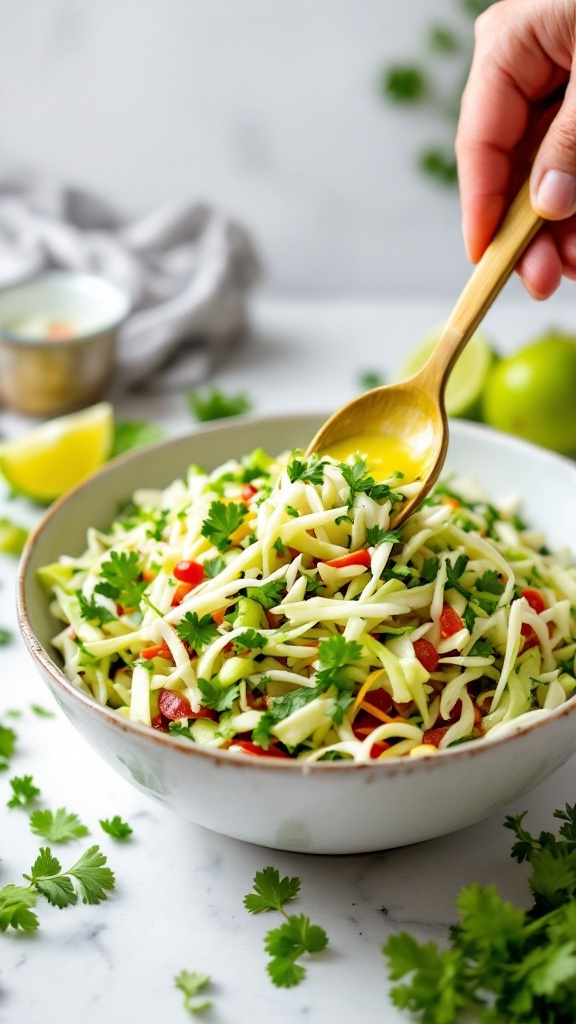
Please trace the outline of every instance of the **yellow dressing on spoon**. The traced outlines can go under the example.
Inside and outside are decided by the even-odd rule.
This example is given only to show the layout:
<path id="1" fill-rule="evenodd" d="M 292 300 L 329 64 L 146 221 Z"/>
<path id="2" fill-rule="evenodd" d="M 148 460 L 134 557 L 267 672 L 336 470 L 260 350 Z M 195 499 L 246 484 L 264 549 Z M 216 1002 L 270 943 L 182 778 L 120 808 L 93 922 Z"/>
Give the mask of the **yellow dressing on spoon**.
<path id="1" fill-rule="evenodd" d="M 423 463 L 404 443 L 389 435 L 361 433 L 351 436 L 328 446 L 321 452 L 339 461 L 344 461 L 350 456 L 358 453 L 366 460 L 368 473 L 377 481 L 382 481 L 397 471 L 403 474 L 405 482 L 413 482 L 422 475 Z"/>

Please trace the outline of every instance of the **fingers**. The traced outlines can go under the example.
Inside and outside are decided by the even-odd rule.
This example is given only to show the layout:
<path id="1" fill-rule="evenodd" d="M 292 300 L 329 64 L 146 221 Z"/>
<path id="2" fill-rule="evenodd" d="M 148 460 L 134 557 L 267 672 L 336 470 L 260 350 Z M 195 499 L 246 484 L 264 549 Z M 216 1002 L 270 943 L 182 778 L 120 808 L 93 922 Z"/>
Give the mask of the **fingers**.
<path id="1" fill-rule="evenodd" d="M 518 151 L 531 133 L 534 106 L 567 78 L 567 68 L 551 53 L 549 3 L 526 0 L 506 0 L 490 7 L 476 22 L 476 38 L 473 62 L 463 98 L 456 142 L 465 244 L 470 258 L 476 263 L 493 235 L 510 200 L 512 168 L 518 166 Z"/>
<path id="2" fill-rule="evenodd" d="M 553 220 L 561 220 L 576 214 L 576 74 L 573 69 L 571 78 L 568 84 L 563 102 L 544 138 L 536 157 L 531 175 L 531 198 L 533 206 L 543 217 Z"/>
<path id="3" fill-rule="evenodd" d="M 517 264 L 516 269 L 530 295 L 535 299 L 542 300 L 549 298 L 558 287 L 562 279 L 563 267 L 561 258 L 551 230 L 545 227 L 531 244 Z"/>

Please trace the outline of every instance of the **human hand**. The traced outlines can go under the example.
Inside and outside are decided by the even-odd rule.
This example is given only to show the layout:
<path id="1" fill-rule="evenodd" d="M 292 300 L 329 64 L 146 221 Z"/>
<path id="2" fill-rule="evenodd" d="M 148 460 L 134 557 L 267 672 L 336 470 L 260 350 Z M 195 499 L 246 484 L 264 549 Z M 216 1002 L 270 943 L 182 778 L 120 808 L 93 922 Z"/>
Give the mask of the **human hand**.
<path id="1" fill-rule="evenodd" d="M 537 299 L 547 299 L 557 288 L 563 275 L 576 281 L 576 71 L 571 75 L 576 45 L 576 0 L 499 0 L 477 19 L 473 61 L 462 101 L 456 144 L 465 243 L 470 260 L 477 262 L 493 236 L 515 192 L 526 177 L 534 158 L 530 179 L 531 200 L 535 209 L 548 221 L 516 266 L 529 292 Z M 564 97 L 549 105 L 565 86 Z"/>

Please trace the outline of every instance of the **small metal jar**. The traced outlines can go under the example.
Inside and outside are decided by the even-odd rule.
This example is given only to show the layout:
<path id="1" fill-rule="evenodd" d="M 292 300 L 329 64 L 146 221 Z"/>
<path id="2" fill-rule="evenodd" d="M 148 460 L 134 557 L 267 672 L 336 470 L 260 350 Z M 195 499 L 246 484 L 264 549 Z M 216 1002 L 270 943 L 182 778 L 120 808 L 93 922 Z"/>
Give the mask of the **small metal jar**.
<path id="1" fill-rule="evenodd" d="M 100 399 L 113 374 L 118 331 L 130 312 L 130 298 L 121 288 L 98 276 L 67 270 L 51 270 L 0 291 L 0 400 L 5 406 L 22 414 L 37 417 L 57 416 L 92 404 Z M 52 336 L 43 329 L 43 323 L 60 328 Z"/>

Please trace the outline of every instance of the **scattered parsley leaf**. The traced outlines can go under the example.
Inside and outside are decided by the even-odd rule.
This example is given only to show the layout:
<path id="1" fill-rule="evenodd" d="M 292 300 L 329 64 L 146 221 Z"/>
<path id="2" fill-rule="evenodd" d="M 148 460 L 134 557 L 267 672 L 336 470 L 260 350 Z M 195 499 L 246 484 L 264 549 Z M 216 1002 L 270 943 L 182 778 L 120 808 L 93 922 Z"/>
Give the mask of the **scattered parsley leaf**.
<path id="1" fill-rule="evenodd" d="M 202 695 L 202 706 L 221 712 L 231 709 L 235 701 L 239 695 L 239 683 L 234 683 L 224 687 L 216 683 L 205 679 L 199 678 L 197 682 Z"/>
<path id="2" fill-rule="evenodd" d="M 51 842 L 62 843 L 87 835 L 89 830 L 80 820 L 77 814 L 67 812 L 65 808 L 59 808 L 54 813 L 49 810 L 37 810 L 32 812 L 29 821 L 32 832 Z"/>
<path id="3" fill-rule="evenodd" d="M 162 439 L 165 435 L 165 431 L 160 425 L 147 421 L 121 421 L 115 424 L 113 447 L 109 458 L 113 458 L 125 452 L 148 445 Z"/>
<path id="4" fill-rule="evenodd" d="M 469 559 L 467 555 L 459 554 L 453 564 L 447 559 L 445 563 L 447 576 L 446 589 L 454 589 L 468 600 L 471 596 L 471 592 L 462 585 L 459 581 L 467 566 Z"/>
<path id="5" fill-rule="evenodd" d="M 470 603 L 469 603 L 466 608 L 462 617 L 465 626 L 471 634 L 476 618 L 478 617 L 478 613 L 474 609 Z"/>
<path id="6" fill-rule="evenodd" d="M 248 413 L 252 408 L 252 402 L 245 394 L 227 395 L 215 389 L 208 393 L 202 394 L 195 392 L 188 392 L 188 400 L 191 411 L 198 422 L 206 422 L 212 420 L 227 418 Z"/>
<path id="7" fill-rule="evenodd" d="M 78 883 L 83 904 L 96 904 L 108 898 L 106 893 L 114 888 L 115 880 L 113 872 L 106 866 L 107 858 L 96 844 L 84 852 L 78 861 L 66 873 L 72 876 Z"/>
<path id="8" fill-rule="evenodd" d="M 311 572 L 306 572 L 302 570 L 301 574 L 306 580 L 306 595 L 313 595 L 315 594 L 324 587 L 324 583 L 320 577 L 315 575 Z"/>
<path id="9" fill-rule="evenodd" d="M 20 928 L 24 931 L 34 931 L 40 926 L 37 916 L 31 911 L 36 905 L 36 894 L 27 887 L 23 887 L 9 884 L 0 889 L 0 931 L 4 932 L 10 927 L 16 930 Z"/>
<path id="10" fill-rule="evenodd" d="M 454 53 L 460 50 L 461 44 L 457 35 L 446 25 L 439 24 L 431 26 L 428 35 L 428 44 L 434 52 L 447 54 Z"/>
<path id="11" fill-rule="evenodd" d="M 290 505 L 286 505 L 285 507 L 286 511 L 290 516 L 295 518 L 299 517 L 300 514 L 297 509 Z"/>
<path id="12" fill-rule="evenodd" d="M 491 641 L 485 637 L 477 639 L 467 656 L 472 657 L 491 657 L 494 653 L 494 647 Z"/>
<path id="13" fill-rule="evenodd" d="M 476 585 L 476 589 L 484 593 L 488 593 L 496 595 L 500 595 L 504 592 L 505 586 L 499 581 L 498 576 L 499 574 L 494 570 L 486 570 L 482 577 L 477 580 Z"/>
<path id="14" fill-rule="evenodd" d="M 127 840 L 134 830 L 116 814 L 112 819 L 100 819 L 100 824 L 103 831 L 112 837 L 119 840 Z"/>
<path id="15" fill-rule="evenodd" d="M 40 795 L 40 789 L 34 785 L 32 775 L 26 775 L 21 777 L 16 776 L 9 780 L 13 793 L 11 799 L 7 802 L 7 806 L 12 808 L 25 807 Z"/>
<path id="16" fill-rule="evenodd" d="M 197 651 L 202 649 L 207 646 L 210 642 L 220 635 L 219 630 L 210 614 L 206 614 L 199 618 L 196 612 L 187 612 L 181 621 L 176 626 L 176 631 L 178 636 L 183 642 L 187 642 L 193 649 Z"/>
<path id="17" fill-rule="evenodd" d="M 262 634 L 251 628 L 236 637 L 234 641 L 235 648 L 249 650 L 263 649 L 270 642 Z"/>
<path id="18" fill-rule="evenodd" d="M 174 985 L 184 993 L 184 1007 L 191 1013 L 197 1013 L 210 1008 L 212 1005 L 211 1001 L 203 999 L 199 1001 L 195 999 L 197 993 L 211 982 L 211 975 L 183 970 L 174 978 Z"/>
<path id="19" fill-rule="evenodd" d="M 286 548 L 279 536 L 274 542 L 273 546 L 279 555 L 284 555 L 286 551 Z"/>
<path id="20" fill-rule="evenodd" d="M 10 760 L 14 753 L 17 737 L 16 732 L 10 728 L 0 724 L 0 770 L 4 770 L 8 767 Z"/>
<path id="21" fill-rule="evenodd" d="M 320 668 L 316 674 L 317 683 L 320 690 L 325 691 L 331 686 L 335 686 L 339 690 L 352 690 L 355 684 L 347 671 L 348 666 L 358 661 L 362 654 L 362 645 L 355 641 L 347 641 L 342 634 L 336 634 L 328 639 L 320 641 L 318 648 L 318 657 Z"/>
<path id="22" fill-rule="evenodd" d="M 12 632 L 6 628 L 0 627 L 0 646 L 5 646 L 9 644 L 12 640 L 13 636 Z"/>
<path id="23" fill-rule="evenodd" d="M 52 718 L 56 717 L 54 713 L 40 705 L 36 704 L 31 704 L 30 707 L 34 714 L 35 714 L 39 717 L 46 718 Z"/>
<path id="24" fill-rule="evenodd" d="M 226 504 L 219 501 L 213 501 L 209 508 L 208 514 L 202 525 L 201 532 L 218 550 L 223 551 L 230 547 L 230 537 L 244 521 L 248 508 L 242 503 L 230 502 Z"/>
<path id="25" fill-rule="evenodd" d="M 328 941 L 326 933 L 322 927 L 310 923 L 310 919 L 303 915 L 292 915 L 278 928 L 269 931 L 265 938 L 265 948 L 272 958 L 267 968 L 273 983 L 279 987 L 291 987 L 299 983 L 305 977 L 306 969 L 296 963 L 297 958 L 307 952 L 311 954 L 319 952 L 326 948 Z"/>
<path id="26" fill-rule="evenodd" d="M 111 550 L 109 559 L 103 562 L 100 567 L 101 575 L 105 577 L 105 582 L 98 583 L 94 589 L 96 593 L 100 593 L 118 602 L 125 607 L 138 607 L 140 603 L 146 583 L 140 580 L 142 570 L 137 551 L 128 552 Z"/>
<path id="27" fill-rule="evenodd" d="M 301 480 L 316 485 L 322 484 L 324 475 L 325 460 L 320 460 L 316 454 L 312 454 L 309 458 L 302 456 L 302 458 L 298 458 L 296 453 L 293 453 L 292 459 L 287 466 L 287 473 L 291 483 Z"/>
<path id="28" fill-rule="evenodd" d="M 257 725 L 252 733 L 252 741 L 267 751 L 272 735 L 271 730 L 276 723 L 282 720 L 320 695 L 321 691 L 319 687 L 300 687 L 300 688 L 280 697 L 273 698 L 269 703 L 267 711 L 261 716 Z"/>
<path id="29" fill-rule="evenodd" d="M 420 575 L 423 580 L 427 583 L 434 581 L 439 570 L 439 561 L 438 557 L 434 556 L 424 560 L 422 570 Z"/>
<path id="30" fill-rule="evenodd" d="M 251 599 L 256 601 L 266 609 L 270 609 L 280 603 L 282 593 L 287 587 L 284 579 L 266 583 L 258 587 L 248 587 L 246 591 L 246 596 Z"/>
<path id="31" fill-rule="evenodd" d="M 203 564 L 206 576 L 209 578 L 214 578 L 222 572 L 226 565 L 224 559 L 220 556 L 216 556 L 216 557 L 206 560 Z"/>
<path id="32" fill-rule="evenodd" d="M 89 599 L 85 598 L 81 591 L 77 591 L 76 594 L 80 608 L 80 614 L 83 619 L 88 622 L 94 623 L 100 626 L 110 621 L 114 621 L 116 617 L 104 606 L 96 602 L 94 594 L 90 595 Z"/>
<path id="33" fill-rule="evenodd" d="M 256 872 L 253 882 L 253 891 L 244 898 L 244 906 L 251 913 L 256 914 L 269 910 L 281 911 L 286 903 L 295 898 L 299 891 L 301 883 L 298 877 L 285 877 L 281 879 L 278 870 L 273 867 L 269 866 L 261 871 Z"/>
<path id="34" fill-rule="evenodd" d="M 369 547 L 374 547 L 382 543 L 397 543 L 399 540 L 399 530 L 394 531 L 392 530 L 385 531 L 377 526 L 366 529 L 366 540 Z"/>

